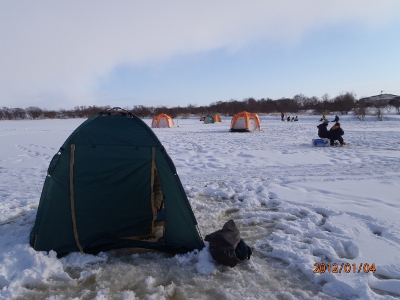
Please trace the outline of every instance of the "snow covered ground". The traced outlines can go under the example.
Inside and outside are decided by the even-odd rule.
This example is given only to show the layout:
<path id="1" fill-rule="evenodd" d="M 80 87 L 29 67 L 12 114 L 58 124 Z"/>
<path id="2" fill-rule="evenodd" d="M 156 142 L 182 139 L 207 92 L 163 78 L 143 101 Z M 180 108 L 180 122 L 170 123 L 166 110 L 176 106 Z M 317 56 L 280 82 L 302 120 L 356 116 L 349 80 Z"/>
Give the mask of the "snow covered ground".
<path id="1" fill-rule="evenodd" d="M 381 122 L 371 117 L 362 123 L 351 116 L 340 117 L 347 146 L 319 148 L 310 146 L 317 133 L 318 116 L 300 116 L 300 122 L 282 122 L 278 116 L 261 116 L 262 131 L 249 133 L 229 133 L 230 118 L 224 118 L 222 123 L 204 124 L 196 118 L 175 120 L 175 129 L 153 129 L 175 163 L 203 236 L 221 228 L 227 220 L 234 219 L 247 243 L 255 249 L 250 261 L 241 261 L 234 269 L 214 263 L 207 248 L 199 252 L 173 256 L 162 253 L 126 249 L 101 253 L 96 256 L 74 253 L 57 260 L 55 253 L 36 252 L 28 245 L 28 236 L 35 219 L 40 195 L 49 162 L 58 149 L 83 119 L 26 121 L 0 121 L 0 299 L 394 299 L 400 297 L 400 116 L 391 115 Z M 327 268 L 324 273 L 316 272 L 316 263 Z M 369 270 L 364 264 L 374 264 L 376 271 Z"/>

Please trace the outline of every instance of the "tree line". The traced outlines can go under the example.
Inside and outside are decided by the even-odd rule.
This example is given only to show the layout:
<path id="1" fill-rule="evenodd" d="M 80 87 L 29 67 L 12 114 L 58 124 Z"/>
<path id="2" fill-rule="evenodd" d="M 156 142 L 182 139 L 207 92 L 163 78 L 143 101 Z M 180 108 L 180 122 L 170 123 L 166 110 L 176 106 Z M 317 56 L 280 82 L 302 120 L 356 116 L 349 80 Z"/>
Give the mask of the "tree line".
<path id="1" fill-rule="evenodd" d="M 174 107 L 160 106 L 156 107 L 140 105 L 135 105 L 131 108 L 127 107 L 122 107 L 126 110 L 142 118 L 151 117 L 160 113 L 165 113 L 173 117 L 187 117 L 191 115 L 219 114 L 225 116 L 231 116 L 242 111 L 247 111 L 255 113 L 288 113 L 295 114 L 302 111 L 310 110 L 317 114 L 324 114 L 335 113 L 343 115 L 353 111 L 356 116 L 363 118 L 368 114 L 372 114 L 381 119 L 385 111 L 389 113 L 394 108 L 397 114 L 400 114 L 400 97 L 396 97 L 388 102 L 385 100 L 379 100 L 367 103 L 362 99 L 357 99 L 353 93 L 347 92 L 332 98 L 325 94 L 320 98 L 315 96 L 311 97 L 307 97 L 302 94 L 298 94 L 291 98 L 272 99 L 268 98 L 257 99 L 251 98 L 247 98 L 241 101 L 233 99 L 226 101 L 220 101 L 211 103 L 210 105 L 198 106 L 194 104 L 190 104 L 184 107 L 178 106 Z M 55 110 L 42 109 L 38 107 L 32 106 L 25 108 L 10 108 L 4 107 L 0 108 L 0 119 L 4 120 L 58 118 L 60 119 L 71 118 L 87 118 L 101 111 L 105 111 L 112 106 L 93 106 L 77 106 L 70 110 L 63 109 Z"/>

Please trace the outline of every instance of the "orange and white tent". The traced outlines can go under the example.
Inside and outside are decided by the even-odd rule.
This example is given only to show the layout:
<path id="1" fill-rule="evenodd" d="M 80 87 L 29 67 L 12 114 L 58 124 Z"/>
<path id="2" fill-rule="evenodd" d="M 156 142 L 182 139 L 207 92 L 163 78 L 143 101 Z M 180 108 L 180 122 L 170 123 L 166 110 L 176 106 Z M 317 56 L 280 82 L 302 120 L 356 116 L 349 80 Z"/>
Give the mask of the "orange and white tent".
<path id="1" fill-rule="evenodd" d="M 234 115 L 231 121 L 231 127 L 230 131 L 233 132 L 248 132 L 256 130 L 261 130 L 261 127 L 259 117 L 255 114 L 244 111 L 235 115 Z"/>
<path id="2" fill-rule="evenodd" d="M 153 117 L 151 125 L 152 128 L 167 128 L 174 127 L 174 122 L 172 118 L 169 115 L 165 114 L 160 114 Z"/>
<path id="3" fill-rule="evenodd" d="M 219 115 L 214 115 L 213 118 L 214 118 L 214 122 L 221 122 L 221 119 Z"/>

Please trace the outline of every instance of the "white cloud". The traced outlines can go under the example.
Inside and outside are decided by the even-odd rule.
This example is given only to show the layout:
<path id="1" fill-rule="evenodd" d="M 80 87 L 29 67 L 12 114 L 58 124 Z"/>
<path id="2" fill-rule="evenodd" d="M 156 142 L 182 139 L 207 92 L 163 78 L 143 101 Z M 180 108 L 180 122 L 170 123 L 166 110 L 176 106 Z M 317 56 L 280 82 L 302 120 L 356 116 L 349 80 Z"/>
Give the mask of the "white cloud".
<path id="1" fill-rule="evenodd" d="M 400 1 L 323 1 L 319 0 L 293 1 L 120 1 L 93 1 L 9 1 L 0 3 L 0 102 L 5 106 L 16 106 L 12 103 L 19 103 L 22 107 L 35 104 L 50 98 L 62 97 L 73 104 L 82 104 L 82 97 L 89 96 L 96 84 L 96 78 L 106 74 L 119 64 L 125 63 L 138 64 L 146 64 L 176 55 L 222 48 L 235 50 L 257 39 L 270 39 L 289 45 L 300 39 L 305 32 L 349 20 L 353 20 L 373 30 L 385 25 L 396 17 L 400 10 Z"/>

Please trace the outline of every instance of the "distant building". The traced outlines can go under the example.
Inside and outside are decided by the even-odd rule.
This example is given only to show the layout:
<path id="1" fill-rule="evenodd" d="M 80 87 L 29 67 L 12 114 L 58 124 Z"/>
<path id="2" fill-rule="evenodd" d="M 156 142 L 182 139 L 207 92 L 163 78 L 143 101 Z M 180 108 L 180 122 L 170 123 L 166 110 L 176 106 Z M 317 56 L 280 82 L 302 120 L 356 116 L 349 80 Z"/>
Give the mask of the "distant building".
<path id="1" fill-rule="evenodd" d="M 371 104 L 375 103 L 379 101 L 385 102 L 387 104 L 390 102 L 388 101 L 395 99 L 396 97 L 400 97 L 398 95 L 388 94 L 381 94 L 377 95 L 368 97 L 360 98 L 359 101 L 362 101 L 367 104 L 367 103 Z"/>

